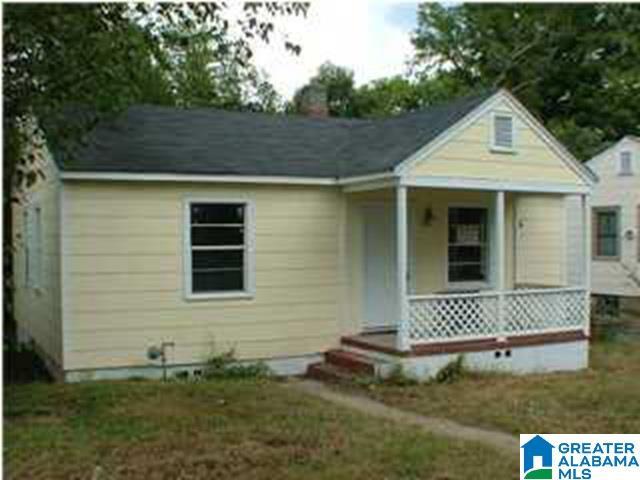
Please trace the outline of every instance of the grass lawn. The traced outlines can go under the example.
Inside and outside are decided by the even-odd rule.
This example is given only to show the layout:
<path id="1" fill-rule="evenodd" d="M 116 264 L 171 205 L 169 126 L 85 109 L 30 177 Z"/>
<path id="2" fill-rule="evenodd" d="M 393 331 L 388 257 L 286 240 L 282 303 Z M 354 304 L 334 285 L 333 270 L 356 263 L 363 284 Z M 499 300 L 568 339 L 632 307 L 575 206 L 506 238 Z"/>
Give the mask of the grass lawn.
<path id="1" fill-rule="evenodd" d="M 452 384 L 437 384 L 431 383 L 412 386 L 373 385 L 367 390 L 369 395 L 388 404 L 428 415 L 446 417 L 465 424 L 488 427 L 514 433 L 637 433 L 640 429 L 640 341 L 595 343 L 591 348 L 590 369 L 582 372 L 515 376 L 492 374 L 469 374 L 464 378 Z"/>
<path id="2" fill-rule="evenodd" d="M 451 480 L 475 478 L 510 479 L 517 477 L 518 459 L 484 446 L 434 437 L 412 429 L 373 419 L 306 396 L 269 380 L 220 380 L 211 382 L 191 383 L 140 381 L 73 384 L 34 384 L 5 387 L 4 462 L 6 479 L 172 479 L 338 479 L 342 478 Z M 96 465 L 100 465 L 103 473 L 92 478 Z"/>

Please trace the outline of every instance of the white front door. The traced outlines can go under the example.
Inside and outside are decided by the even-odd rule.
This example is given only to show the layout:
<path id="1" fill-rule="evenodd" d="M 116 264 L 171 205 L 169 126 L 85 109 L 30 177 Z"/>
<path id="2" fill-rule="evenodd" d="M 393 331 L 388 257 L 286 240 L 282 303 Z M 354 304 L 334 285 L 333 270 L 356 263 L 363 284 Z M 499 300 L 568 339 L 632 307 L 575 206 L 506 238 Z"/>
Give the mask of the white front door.
<path id="1" fill-rule="evenodd" d="M 364 206 L 363 210 L 364 232 L 364 326 L 366 330 L 381 330 L 395 328 L 398 322 L 396 264 L 396 236 L 395 217 L 393 208 L 386 206 Z"/>

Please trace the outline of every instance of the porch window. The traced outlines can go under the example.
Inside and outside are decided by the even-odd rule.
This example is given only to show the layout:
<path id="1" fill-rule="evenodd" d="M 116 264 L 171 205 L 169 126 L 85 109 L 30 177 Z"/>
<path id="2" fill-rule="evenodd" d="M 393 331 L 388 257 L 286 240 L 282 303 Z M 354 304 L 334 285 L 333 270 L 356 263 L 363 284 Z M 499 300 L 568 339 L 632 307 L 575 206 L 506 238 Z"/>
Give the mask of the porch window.
<path id="1" fill-rule="evenodd" d="M 450 207 L 448 217 L 449 230 L 448 235 L 448 279 L 450 283 L 466 282 L 483 283 L 488 281 L 487 268 L 487 225 L 488 213 L 486 208 L 464 207 Z"/>
<path id="2" fill-rule="evenodd" d="M 251 263 L 249 235 L 252 228 L 251 222 L 250 205 L 246 202 L 190 201 L 186 203 L 186 248 L 185 269 L 187 277 L 187 295 L 192 298 L 218 296 L 227 296 L 235 294 L 246 294 L 250 292 L 250 283 Z"/>
<path id="3" fill-rule="evenodd" d="M 619 258 L 620 239 L 619 232 L 619 209 L 616 207 L 605 207 L 603 208 L 594 208 L 594 257 L 597 259 L 610 259 L 615 260 Z"/>

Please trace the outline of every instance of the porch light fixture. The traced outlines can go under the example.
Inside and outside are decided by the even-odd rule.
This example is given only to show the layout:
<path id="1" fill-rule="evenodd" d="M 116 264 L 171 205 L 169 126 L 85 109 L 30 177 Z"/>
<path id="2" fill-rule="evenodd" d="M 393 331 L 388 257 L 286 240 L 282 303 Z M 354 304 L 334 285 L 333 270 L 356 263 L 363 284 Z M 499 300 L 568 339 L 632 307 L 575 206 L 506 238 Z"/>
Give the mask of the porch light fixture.
<path id="1" fill-rule="evenodd" d="M 423 221 L 424 226 L 429 226 L 435 219 L 433 212 L 431 207 L 427 207 L 424 212 Z"/>

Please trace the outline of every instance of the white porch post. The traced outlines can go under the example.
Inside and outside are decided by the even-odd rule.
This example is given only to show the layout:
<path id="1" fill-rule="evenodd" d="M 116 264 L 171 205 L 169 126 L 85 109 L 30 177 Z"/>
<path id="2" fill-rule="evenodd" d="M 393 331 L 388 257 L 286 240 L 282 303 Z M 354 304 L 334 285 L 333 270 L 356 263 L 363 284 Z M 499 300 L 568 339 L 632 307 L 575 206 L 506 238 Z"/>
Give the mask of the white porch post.
<path id="1" fill-rule="evenodd" d="M 583 222 L 584 254 L 584 265 L 583 280 L 585 292 L 585 305 L 584 332 L 586 336 L 590 336 L 590 321 L 591 269 L 592 232 L 591 231 L 591 212 L 590 199 L 588 193 L 581 196 L 582 203 Z"/>
<path id="2" fill-rule="evenodd" d="M 504 293 L 506 288 L 505 281 L 505 191 L 497 191 L 495 198 L 495 227 L 496 249 L 496 286 L 498 293 L 498 330 L 497 335 L 499 340 L 506 340 L 505 327 L 505 297 Z"/>
<path id="3" fill-rule="evenodd" d="M 405 351 L 410 349 L 409 328 L 409 310 L 407 290 L 407 260 L 408 256 L 407 251 L 408 240 L 407 201 L 407 187 L 399 184 L 396 189 L 396 251 L 397 273 L 397 292 L 399 321 L 396 342 L 396 347 L 398 350 Z"/>

